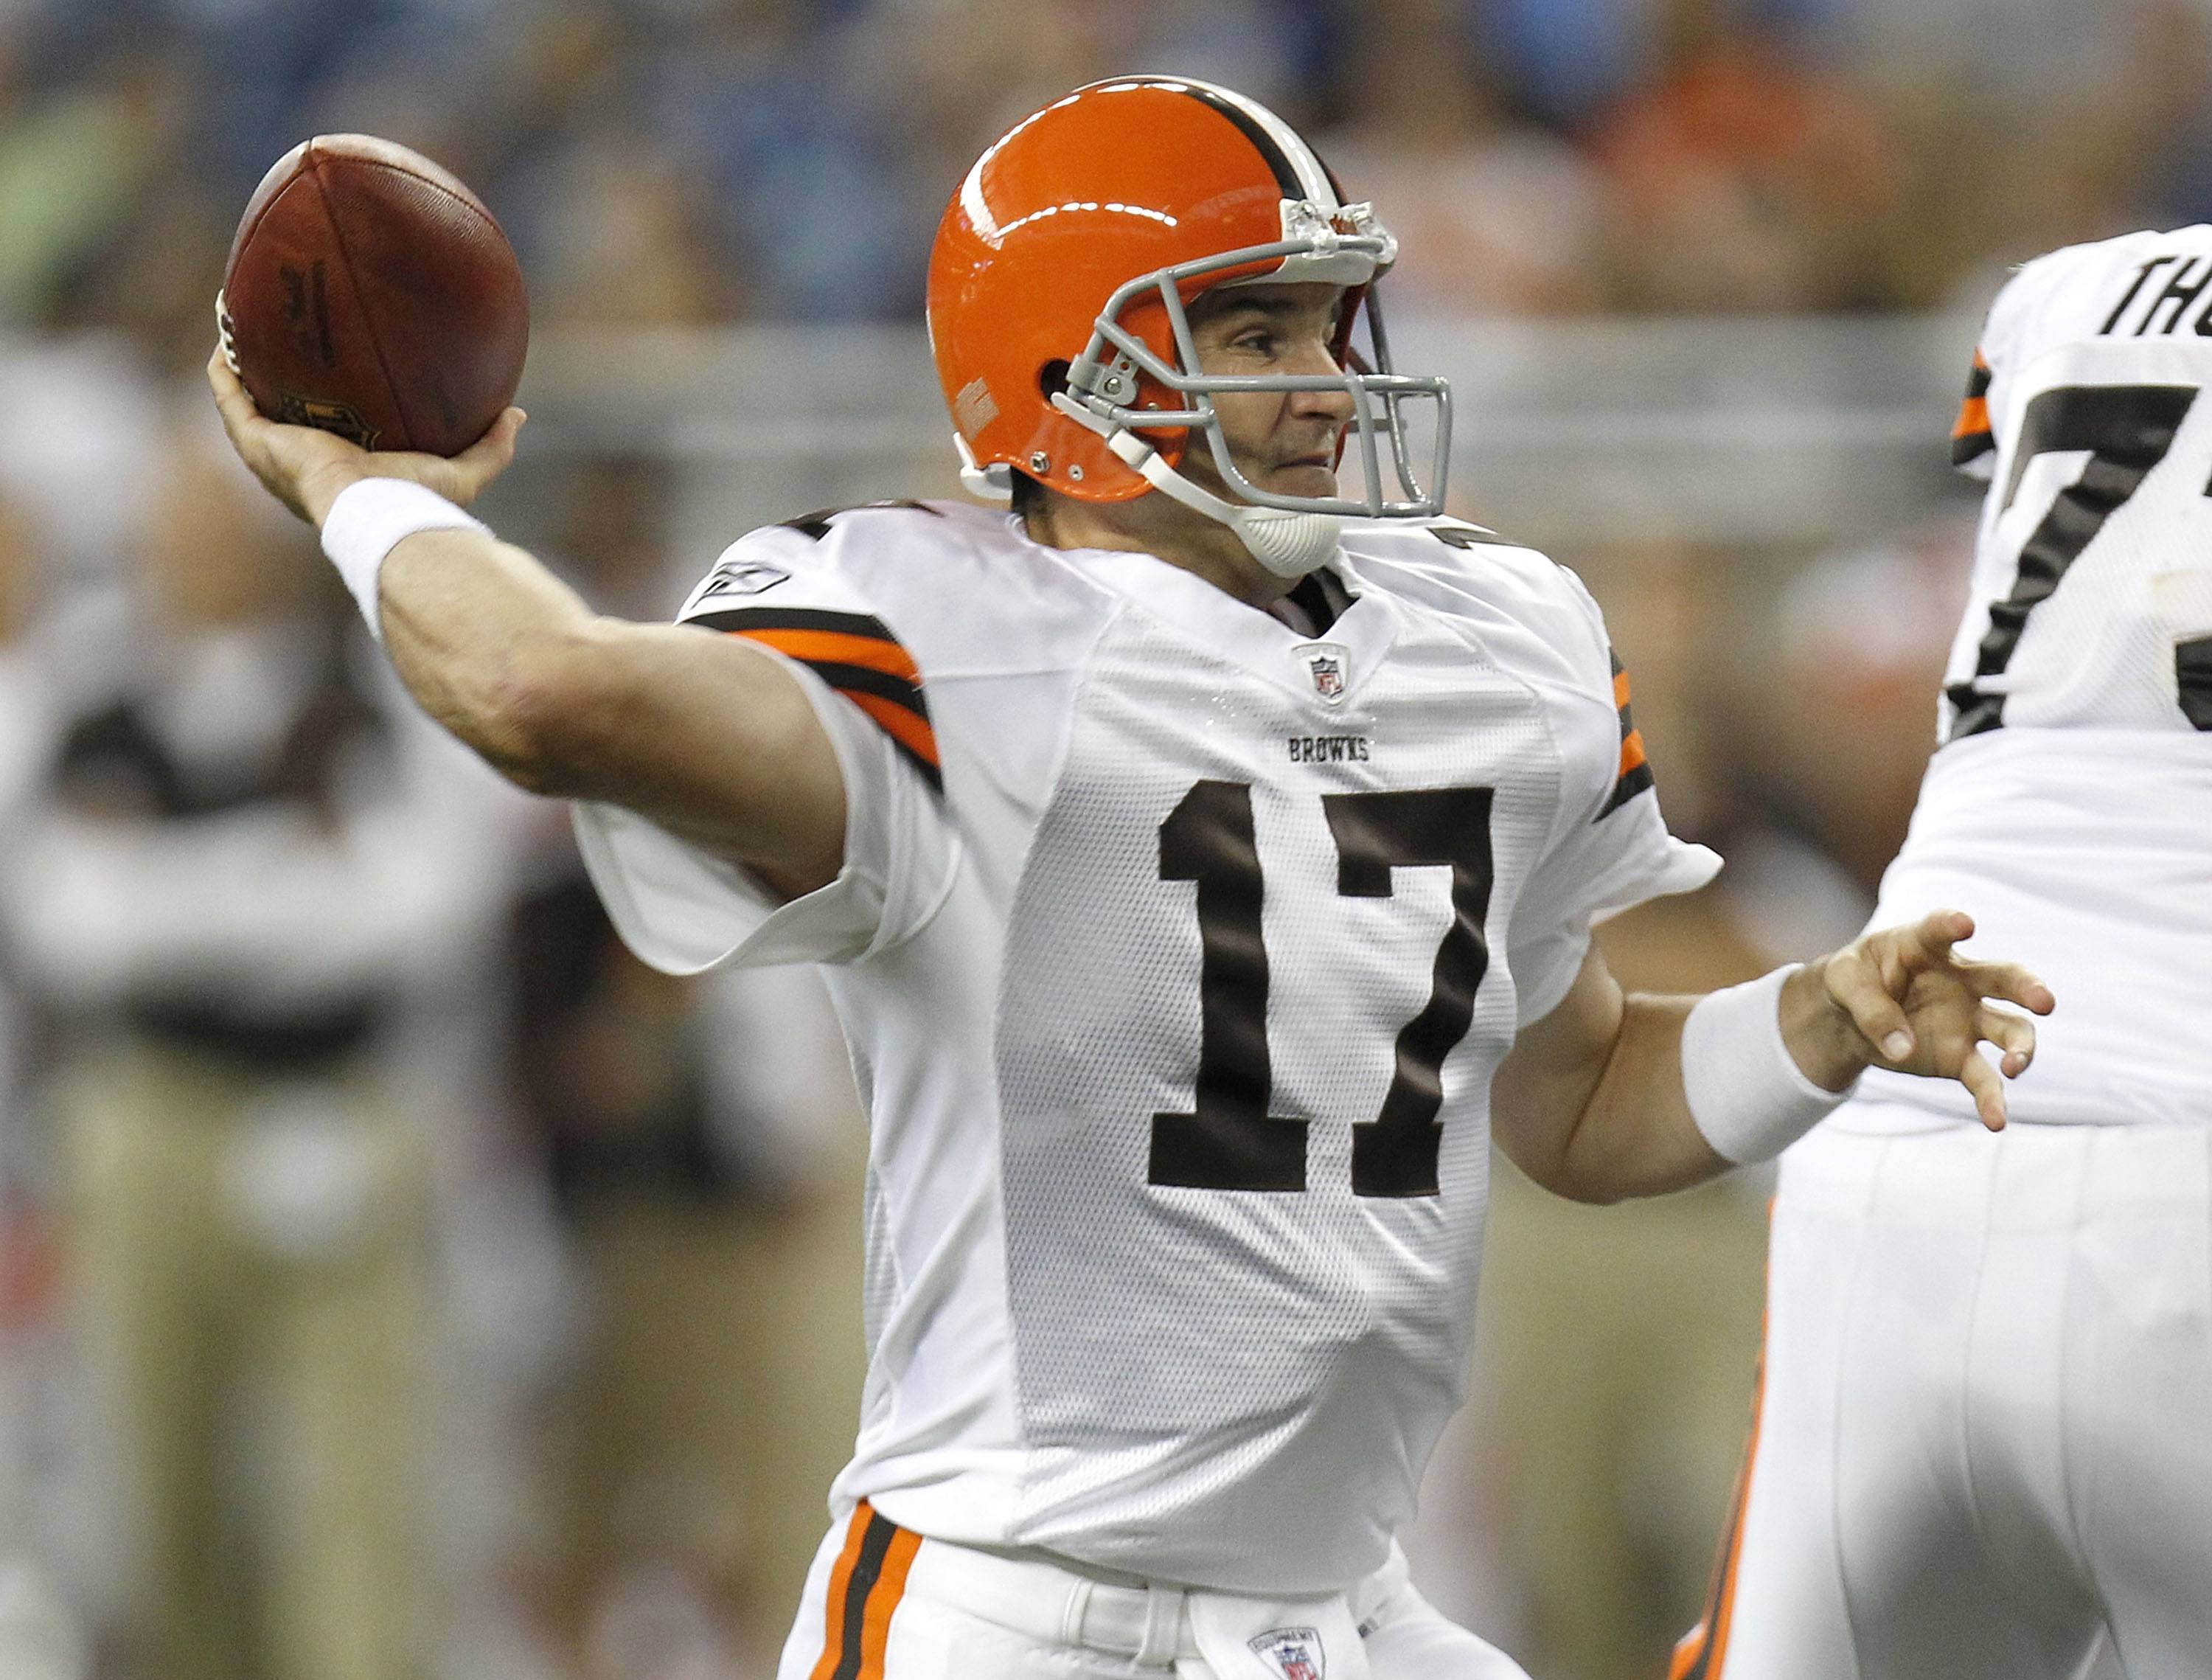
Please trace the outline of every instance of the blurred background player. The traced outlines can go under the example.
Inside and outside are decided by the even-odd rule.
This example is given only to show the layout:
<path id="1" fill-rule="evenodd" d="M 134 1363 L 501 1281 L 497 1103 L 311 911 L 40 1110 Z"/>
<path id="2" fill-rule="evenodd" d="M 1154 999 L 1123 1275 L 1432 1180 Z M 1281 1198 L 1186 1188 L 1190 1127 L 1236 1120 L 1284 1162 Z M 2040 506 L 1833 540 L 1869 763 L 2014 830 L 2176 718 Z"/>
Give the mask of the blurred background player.
<path id="1" fill-rule="evenodd" d="M 437 1091 L 403 1065 L 424 1045 L 409 1015 L 457 982 L 483 933 L 483 851 L 455 848 L 431 785 L 443 755 L 410 720 L 394 718 L 373 670 L 348 663 L 342 606 L 293 539 L 246 499 L 196 429 L 177 429 L 134 551 L 127 641 L 105 649 L 111 679 L 65 720 L 7 875 L 6 920 L 22 984 L 43 1018 L 71 1276 L 82 1295 L 82 1340 L 114 1440 L 113 1491 L 138 1563 L 137 1637 L 155 1669 L 179 1676 L 407 1676 L 419 1661 L 420 1544 Z"/>
<path id="2" fill-rule="evenodd" d="M 2123 1671 L 2139 1677 L 2189 1672 L 2212 1647 L 2212 1616 L 2200 1586 L 2212 1555 L 2212 1455 L 2197 1425 L 2212 1399 L 2212 1064 L 2203 1029 L 2212 934 L 2212 412 L 2200 400 L 2212 361 L 2199 326 L 2212 286 L 2212 232 L 2200 227 L 2068 248 L 2027 263 L 1991 307 L 1953 442 L 1957 464 L 1988 481 L 1969 600 L 1941 694 L 1939 737 L 1906 843 L 1883 880 L 1877 922 L 1964 894 L 1983 907 L 1980 937 L 2025 953 L 2069 997 L 2002 1136 L 1985 1137 L 1956 1103 L 1880 1075 L 1784 1159 L 1774 1217 L 1763 1398 L 1743 1494 L 1705 1622 L 1677 1653 L 1677 1676 L 2075 1677 L 2106 1636 Z"/>
<path id="3" fill-rule="evenodd" d="M 842 1415 L 805 1388 L 850 1384 L 837 1358 L 740 1365 L 733 1348 L 805 1338 L 850 1310 L 840 1269 L 815 1258 L 854 1210 L 817 1188 L 840 1160 L 835 1034 L 817 990 L 674 989 L 620 952 L 585 882 L 565 821 L 548 831 L 428 728 L 347 642 L 343 597 L 193 426 L 173 427 L 116 595 L 60 637 L 77 673 L 70 705 L 33 678 L 61 651 L 19 649 L 8 720 L 13 844 L 1 908 L 48 1133 L 11 1132 L 12 1312 L 49 1314 L 62 1277 L 103 1464 L 70 1468 L 36 1383 L 10 1393 L 18 1475 L 62 1449 L 113 1573 L 90 1604 L 102 1660 L 120 1672 L 296 1677 L 414 1675 L 481 1606 L 483 1567 L 452 1567 L 453 1548 L 497 1549 L 546 1649 L 614 1680 L 667 1663 L 735 1665 L 818 1531 L 819 1488 L 844 1446 Z M 0 1610 L 64 1656 L 18 1655 L 26 1680 L 86 1649 L 40 1577 L 5 1580 Z M 609 598 L 650 587 L 659 557 L 643 525 L 635 542 L 581 542 Z M 532 1246 L 564 1237 L 570 1308 L 547 1313 L 526 1275 Z M 533 1238 L 499 1157 L 544 1172 L 560 1220 Z M 623 503 L 587 474 L 574 503 L 586 539 Z M 505 1519 L 456 1515 L 445 1489 L 454 1478 L 515 1507 Z M 27 613 L 38 581 L 17 550 L 6 598 Z M 497 1330 L 469 1321 L 521 1306 L 539 1321 Z M 11 1328 L 27 1353 L 40 1323 Z"/>

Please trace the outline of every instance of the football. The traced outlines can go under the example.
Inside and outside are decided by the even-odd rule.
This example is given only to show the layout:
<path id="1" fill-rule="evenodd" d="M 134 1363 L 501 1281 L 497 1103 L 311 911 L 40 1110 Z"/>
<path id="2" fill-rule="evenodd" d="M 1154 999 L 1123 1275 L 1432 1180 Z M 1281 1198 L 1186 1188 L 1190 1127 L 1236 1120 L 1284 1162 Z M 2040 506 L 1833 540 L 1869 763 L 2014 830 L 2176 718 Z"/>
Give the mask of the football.
<path id="1" fill-rule="evenodd" d="M 528 335 L 527 300 L 519 262 L 500 225 L 479 198 L 454 175 L 408 148 L 365 135 L 326 135 L 306 141 L 277 161 L 252 195 L 234 238 L 216 307 L 223 353 L 263 414 L 279 421 L 321 427 L 369 448 L 455 454 L 479 438 L 514 398 L 523 368 Z"/>

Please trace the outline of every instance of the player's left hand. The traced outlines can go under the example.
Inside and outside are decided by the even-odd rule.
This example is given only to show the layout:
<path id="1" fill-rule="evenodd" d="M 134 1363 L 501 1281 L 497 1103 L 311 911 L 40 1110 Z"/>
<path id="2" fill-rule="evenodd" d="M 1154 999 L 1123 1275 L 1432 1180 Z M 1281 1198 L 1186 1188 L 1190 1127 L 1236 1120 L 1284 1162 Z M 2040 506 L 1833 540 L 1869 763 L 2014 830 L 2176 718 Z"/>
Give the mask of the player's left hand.
<path id="1" fill-rule="evenodd" d="M 242 460 L 270 494 L 297 515 L 319 527 L 340 490 L 362 478 L 399 478 L 421 484 L 459 505 L 467 505 L 512 462 L 516 435 L 526 417 L 520 408 L 508 407 L 481 439 L 452 458 L 414 452 L 366 451 L 347 440 L 317 429 L 273 422 L 260 413 L 218 345 L 207 367 L 208 380 L 231 443 Z"/>
<path id="2" fill-rule="evenodd" d="M 2047 986 L 2019 965 L 1966 959 L 1953 948 L 1975 931 L 1972 917 L 1958 910 L 1938 910 L 1909 925 L 1875 930 L 1800 971 L 1785 985 L 1783 1016 L 1785 1039 L 1808 1076 L 1831 1089 L 1840 1089 L 1868 1065 L 1924 1076 L 1957 1080 L 1967 1089 L 1985 1126 L 1995 1131 L 2006 1123 L 2004 1080 L 2025 1072 L 2034 1055 L 2036 1035 L 2032 1021 L 1995 1003 L 2012 1004 L 2041 1016 L 2051 1013 L 2056 1000 Z M 1986 1041 L 2001 1052 L 1995 1066 L 1978 1048 Z"/>

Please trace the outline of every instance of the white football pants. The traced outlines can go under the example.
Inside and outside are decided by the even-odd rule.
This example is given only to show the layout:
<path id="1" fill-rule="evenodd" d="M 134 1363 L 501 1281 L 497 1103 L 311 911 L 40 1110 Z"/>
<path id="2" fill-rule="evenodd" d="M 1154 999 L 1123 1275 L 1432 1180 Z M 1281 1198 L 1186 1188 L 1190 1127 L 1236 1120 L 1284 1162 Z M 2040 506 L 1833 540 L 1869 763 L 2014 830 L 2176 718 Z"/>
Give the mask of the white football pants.
<path id="1" fill-rule="evenodd" d="M 1995 1136 L 1976 1128 L 1878 1137 L 1821 1129 L 1784 1155 L 1774 1216 L 1763 1395 L 1745 1488 L 1705 1622 L 1677 1650 L 1674 1680 L 2069 1680 L 2084 1671 L 2103 1628 L 2130 1680 L 2179 1680 L 2212 1670 L 2212 1126 L 2014 1126 Z"/>
<path id="2" fill-rule="evenodd" d="M 1412 1586 L 1403 1557 L 1394 1549 L 1390 1561 L 1346 1594 L 1358 1650 L 1306 1668 L 1296 1643 L 1239 1659 L 1243 1672 L 1224 1676 L 1200 1653 L 1188 1594 L 1179 1588 L 1112 1586 L 1033 1558 L 1014 1558 L 937 1542 L 897 1529 L 864 1505 L 827 1536 L 807 1579 L 797 1620 L 782 1653 L 777 1680 L 1244 1680 L 1261 1675 L 1268 1680 L 1358 1680 L 1361 1659 L 1369 1680 L 1528 1680 L 1516 1663 L 1437 1613 Z"/>

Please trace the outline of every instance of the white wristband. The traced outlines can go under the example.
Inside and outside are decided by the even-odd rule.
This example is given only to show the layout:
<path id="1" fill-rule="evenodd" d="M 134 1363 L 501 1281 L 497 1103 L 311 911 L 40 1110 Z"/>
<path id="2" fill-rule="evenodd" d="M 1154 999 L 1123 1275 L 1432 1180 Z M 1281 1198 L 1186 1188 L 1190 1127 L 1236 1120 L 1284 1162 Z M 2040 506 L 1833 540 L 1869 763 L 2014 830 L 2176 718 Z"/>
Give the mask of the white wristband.
<path id="1" fill-rule="evenodd" d="M 436 492 L 408 480 L 370 477 L 347 486 L 333 501 L 322 526 L 321 545 L 358 604 L 373 636 L 382 642 L 378 585 L 381 564 L 391 549 L 404 538 L 425 530 L 463 527 L 489 533 L 489 527 Z"/>
<path id="2" fill-rule="evenodd" d="M 1838 1105 L 1850 1092 L 1830 1092 L 1810 1080 L 1799 1068 L 1781 1032 L 1779 998 L 1785 982 L 1801 965 L 1792 965 L 1743 984 L 1708 994 L 1694 1006 L 1683 1025 L 1681 1054 L 1684 1091 L 1692 1118 L 1713 1150 L 1737 1166 L 1765 1160 L 1779 1153 Z"/>

